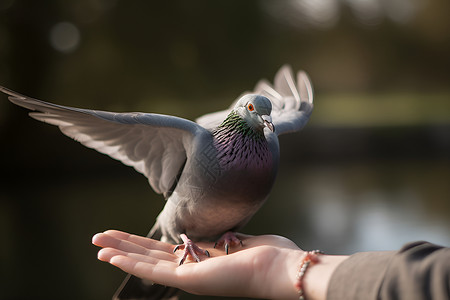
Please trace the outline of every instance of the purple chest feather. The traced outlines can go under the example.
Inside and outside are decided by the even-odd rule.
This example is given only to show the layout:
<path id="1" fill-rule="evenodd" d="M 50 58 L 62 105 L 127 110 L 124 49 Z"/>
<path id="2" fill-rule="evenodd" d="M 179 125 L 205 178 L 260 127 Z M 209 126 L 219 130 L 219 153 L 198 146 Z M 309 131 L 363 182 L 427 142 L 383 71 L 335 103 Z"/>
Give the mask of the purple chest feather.
<path id="1" fill-rule="evenodd" d="M 272 166 L 272 155 L 268 147 L 268 144 L 262 131 L 258 132 L 249 127 L 239 116 L 231 113 L 225 121 L 214 132 L 215 142 L 215 146 L 218 152 L 218 157 L 221 167 L 226 170 L 232 169 L 237 170 L 251 170 L 260 171 L 269 170 Z"/>

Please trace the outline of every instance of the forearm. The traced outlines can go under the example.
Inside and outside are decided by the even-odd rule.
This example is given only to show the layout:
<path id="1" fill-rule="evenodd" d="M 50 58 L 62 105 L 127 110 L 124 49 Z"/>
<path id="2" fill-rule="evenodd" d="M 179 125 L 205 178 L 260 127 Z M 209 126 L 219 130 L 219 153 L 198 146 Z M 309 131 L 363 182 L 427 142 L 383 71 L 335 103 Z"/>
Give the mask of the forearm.
<path id="1" fill-rule="evenodd" d="M 327 300 L 337 299 L 448 299 L 450 292 L 448 288 L 450 284 L 450 249 L 424 242 L 414 242 L 406 245 L 398 251 L 381 251 L 356 253 L 336 269 L 328 283 Z"/>

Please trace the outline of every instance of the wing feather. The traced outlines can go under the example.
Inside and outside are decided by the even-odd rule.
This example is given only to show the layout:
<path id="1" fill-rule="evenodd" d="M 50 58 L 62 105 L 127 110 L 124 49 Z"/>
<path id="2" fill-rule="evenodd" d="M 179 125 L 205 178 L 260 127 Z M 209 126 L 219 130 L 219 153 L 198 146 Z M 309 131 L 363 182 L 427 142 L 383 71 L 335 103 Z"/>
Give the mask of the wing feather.
<path id="1" fill-rule="evenodd" d="M 0 91 L 7 93 L 11 102 L 34 111 L 30 115 L 37 120 L 58 126 L 63 133 L 88 147 L 96 150 L 135 168 L 139 172 L 146 176 L 152 188 L 159 193 L 165 193 L 169 192 L 192 150 L 192 142 L 196 135 L 207 131 L 196 123 L 181 118 L 156 114 L 134 113 L 116 113 L 75 108 L 58 105 L 27 97 L 0 86 Z"/>

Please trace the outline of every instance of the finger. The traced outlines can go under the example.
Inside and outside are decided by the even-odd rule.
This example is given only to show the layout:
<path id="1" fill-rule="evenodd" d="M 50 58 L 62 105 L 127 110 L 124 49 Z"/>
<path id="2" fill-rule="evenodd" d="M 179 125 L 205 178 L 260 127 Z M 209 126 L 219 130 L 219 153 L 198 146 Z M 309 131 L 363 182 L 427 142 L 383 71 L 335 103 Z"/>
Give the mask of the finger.
<path id="1" fill-rule="evenodd" d="M 120 239 L 129 241 L 146 248 L 160 250 L 165 251 L 169 251 L 167 252 L 173 251 L 174 245 L 156 240 L 146 237 L 135 235 L 120 231 L 114 230 L 108 230 L 104 232 L 104 233 L 113 237 Z"/>
<path id="2" fill-rule="evenodd" d="M 165 261 L 171 263 L 178 263 L 178 257 L 171 257 L 168 259 L 167 255 L 163 252 L 156 251 L 152 251 L 149 255 L 138 254 L 138 253 L 127 252 L 112 248 L 102 248 L 98 253 L 98 259 L 102 261 L 109 262 L 112 257 L 115 256 L 120 255 L 129 257 L 139 261 L 150 263 L 155 263 L 158 261 Z"/>
<path id="3" fill-rule="evenodd" d="M 134 253 L 158 257 L 159 259 L 172 260 L 176 259 L 178 257 L 171 251 L 166 252 L 159 250 L 152 250 L 134 243 L 127 240 L 118 239 L 108 234 L 102 233 L 98 233 L 93 238 L 93 243 L 98 246 L 105 248 L 112 248 L 120 250 L 129 253 Z"/>
<path id="4" fill-rule="evenodd" d="M 179 282 L 176 270 L 176 265 L 173 267 L 168 267 L 167 264 L 160 261 L 157 261 L 155 264 L 138 261 L 134 259 L 127 256 L 118 255 L 112 257 L 109 262 L 111 264 L 121 269 L 127 273 L 129 273 L 138 277 L 143 278 L 150 280 L 159 284 L 167 285 L 176 287 L 179 286 Z"/>
<path id="5" fill-rule="evenodd" d="M 104 248 L 100 249 L 97 255 L 97 258 L 102 261 L 107 262 L 109 262 L 112 257 L 114 256 L 121 255 L 126 256 L 126 253 L 122 251 L 112 248 Z"/>
<path id="6" fill-rule="evenodd" d="M 102 261 L 109 262 L 115 256 L 125 256 L 135 260 L 137 262 L 142 262 L 151 264 L 155 264 L 160 263 L 164 265 L 168 268 L 176 268 L 178 265 L 178 259 L 170 260 L 161 259 L 156 255 L 151 256 L 134 253 L 130 253 L 115 249 L 111 248 L 102 248 L 98 253 L 98 259 Z"/>

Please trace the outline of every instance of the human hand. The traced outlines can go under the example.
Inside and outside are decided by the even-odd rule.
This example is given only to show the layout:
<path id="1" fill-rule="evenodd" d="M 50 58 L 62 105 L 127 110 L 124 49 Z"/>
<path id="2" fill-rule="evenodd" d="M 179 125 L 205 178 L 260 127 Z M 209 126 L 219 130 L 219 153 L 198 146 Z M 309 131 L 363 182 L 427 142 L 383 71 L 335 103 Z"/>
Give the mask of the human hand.
<path id="1" fill-rule="evenodd" d="M 203 257 L 201 263 L 187 262 L 179 267 L 180 253 L 173 253 L 175 246 L 170 244 L 114 230 L 110 230 L 103 233 L 96 234 L 93 238 L 93 244 L 103 248 L 98 252 L 98 258 L 115 266 L 130 274 L 164 285 L 173 286 L 194 294 L 221 296 L 240 296 L 258 298 L 285 299 L 298 299 L 298 294 L 295 288 L 296 276 L 299 264 L 304 252 L 288 239 L 279 236 L 269 235 L 257 236 L 237 235 L 243 242 L 243 246 L 234 247 L 227 256 L 223 250 L 213 249 L 214 243 L 195 243 L 210 252 L 211 257 Z"/>

